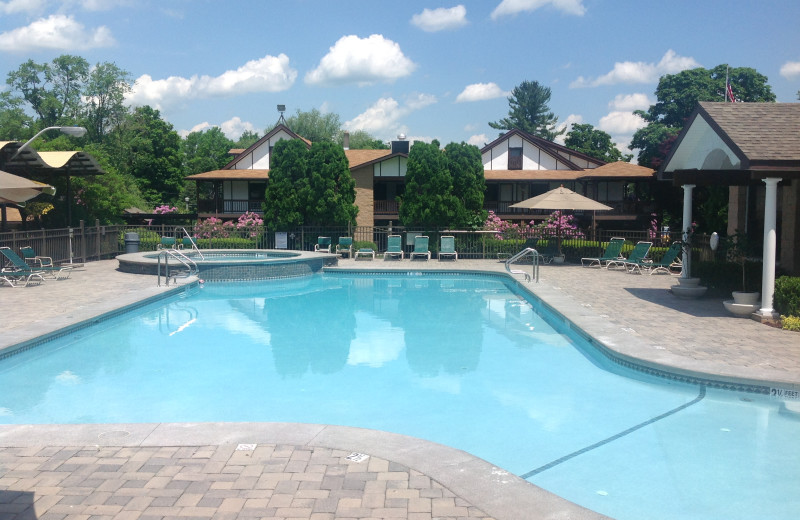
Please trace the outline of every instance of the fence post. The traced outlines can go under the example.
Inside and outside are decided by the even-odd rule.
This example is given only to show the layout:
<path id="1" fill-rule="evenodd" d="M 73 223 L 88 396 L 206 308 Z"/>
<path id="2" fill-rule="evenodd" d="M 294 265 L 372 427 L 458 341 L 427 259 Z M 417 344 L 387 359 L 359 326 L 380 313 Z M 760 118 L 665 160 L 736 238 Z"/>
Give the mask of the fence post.
<path id="1" fill-rule="evenodd" d="M 86 241 L 86 236 L 85 221 L 80 219 L 79 226 L 81 231 L 80 236 L 81 234 L 81 255 L 80 259 L 84 264 L 87 260 Z"/>
<path id="2" fill-rule="evenodd" d="M 101 243 L 102 237 L 101 232 L 100 223 L 99 219 L 96 219 L 95 223 L 97 240 L 96 238 L 96 260 L 101 260 Z"/>

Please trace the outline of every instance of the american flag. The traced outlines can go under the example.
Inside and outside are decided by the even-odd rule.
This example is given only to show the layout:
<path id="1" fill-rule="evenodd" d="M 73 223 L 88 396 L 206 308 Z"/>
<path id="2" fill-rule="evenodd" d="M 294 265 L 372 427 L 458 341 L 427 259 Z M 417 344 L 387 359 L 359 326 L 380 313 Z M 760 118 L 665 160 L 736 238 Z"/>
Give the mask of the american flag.
<path id="1" fill-rule="evenodd" d="M 731 102 L 736 102 L 736 98 L 734 96 L 730 82 L 727 82 L 726 87 L 726 91 L 727 97 L 730 101 Z"/>

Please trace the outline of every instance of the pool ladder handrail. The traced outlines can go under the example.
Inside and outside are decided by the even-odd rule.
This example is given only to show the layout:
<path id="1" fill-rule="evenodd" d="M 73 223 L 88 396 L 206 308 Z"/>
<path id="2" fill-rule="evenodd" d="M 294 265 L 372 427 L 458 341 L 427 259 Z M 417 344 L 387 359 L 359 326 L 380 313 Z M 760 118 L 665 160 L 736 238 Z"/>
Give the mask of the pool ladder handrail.
<path id="1" fill-rule="evenodd" d="M 536 249 L 528 247 L 522 250 L 505 261 L 505 267 L 508 272 L 512 274 L 520 274 L 524 275 L 526 281 L 531 281 L 533 277 L 538 284 L 539 278 L 539 257 L 541 256 Z M 516 261 L 531 254 L 532 260 L 532 275 L 530 275 L 524 271 L 516 269 L 511 269 L 511 264 Z"/>
<path id="2" fill-rule="evenodd" d="M 190 235 L 186 229 L 182 227 L 182 230 L 186 236 L 190 241 L 192 245 L 192 250 L 196 251 L 201 259 L 202 260 L 204 260 L 204 257 L 202 253 L 199 249 L 196 243 L 195 238 Z"/>
<path id="3" fill-rule="evenodd" d="M 197 264 L 190 258 L 177 249 L 164 249 L 160 250 L 158 256 L 157 285 L 161 287 L 161 262 L 163 257 L 164 261 L 166 286 L 169 286 L 170 275 L 169 260 L 168 256 L 175 259 L 185 266 L 187 270 L 185 275 L 181 276 L 187 278 L 191 276 L 196 276 L 199 271 Z M 177 276 L 172 276 L 174 283 Z"/>

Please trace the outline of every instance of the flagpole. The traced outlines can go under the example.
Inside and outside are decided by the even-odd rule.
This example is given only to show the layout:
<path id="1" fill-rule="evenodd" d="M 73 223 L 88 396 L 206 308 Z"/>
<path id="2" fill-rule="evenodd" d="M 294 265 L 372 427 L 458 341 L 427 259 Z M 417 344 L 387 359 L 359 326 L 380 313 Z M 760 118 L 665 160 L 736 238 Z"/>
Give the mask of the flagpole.
<path id="1" fill-rule="evenodd" d="M 729 97 L 728 93 L 729 79 L 729 65 L 726 65 L 726 80 L 724 90 L 724 97 L 726 104 L 728 101 L 728 97 Z"/>

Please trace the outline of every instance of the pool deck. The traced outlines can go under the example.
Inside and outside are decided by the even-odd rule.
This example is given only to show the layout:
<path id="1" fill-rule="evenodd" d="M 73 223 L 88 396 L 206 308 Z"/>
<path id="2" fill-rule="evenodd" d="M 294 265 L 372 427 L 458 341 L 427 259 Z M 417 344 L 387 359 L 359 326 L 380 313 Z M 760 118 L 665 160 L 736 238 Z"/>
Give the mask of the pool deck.
<path id="1" fill-rule="evenodd" d="M 398 518 L 417 520 L 476 518 L 505 520 L 535 518 L 595 519 L 604 517 L 559 498 L 460 450 L 390 433 L 335 426 L 269 423 L 173 424 L 63 425 L 0 425 L 0 518 L 11 520 L 127 520 L 275 518 L 331 519 Z M 571 265 L 542 265 L 539 283 L 524 283 L 528 289 L 620 357 L 648 367 L 667 367 L 676 374 L 791 390 L 800 390 L 800 335 L 727 314 L 719 299 L 680 300 L 667 291 L 677 278 L 665 275 L 632 275 Z M 66 279 L 23 288 L 0 287 L 2 318 L 0 349 L 169 291 L 155 286 L 155 276 L 119 273 L 116 260 L 89 263 Z M 417 269 L 505 271 L 498 261 L 386 261 L 378 260 L 340 260 L 339 268 L 411 270 Z"/>

